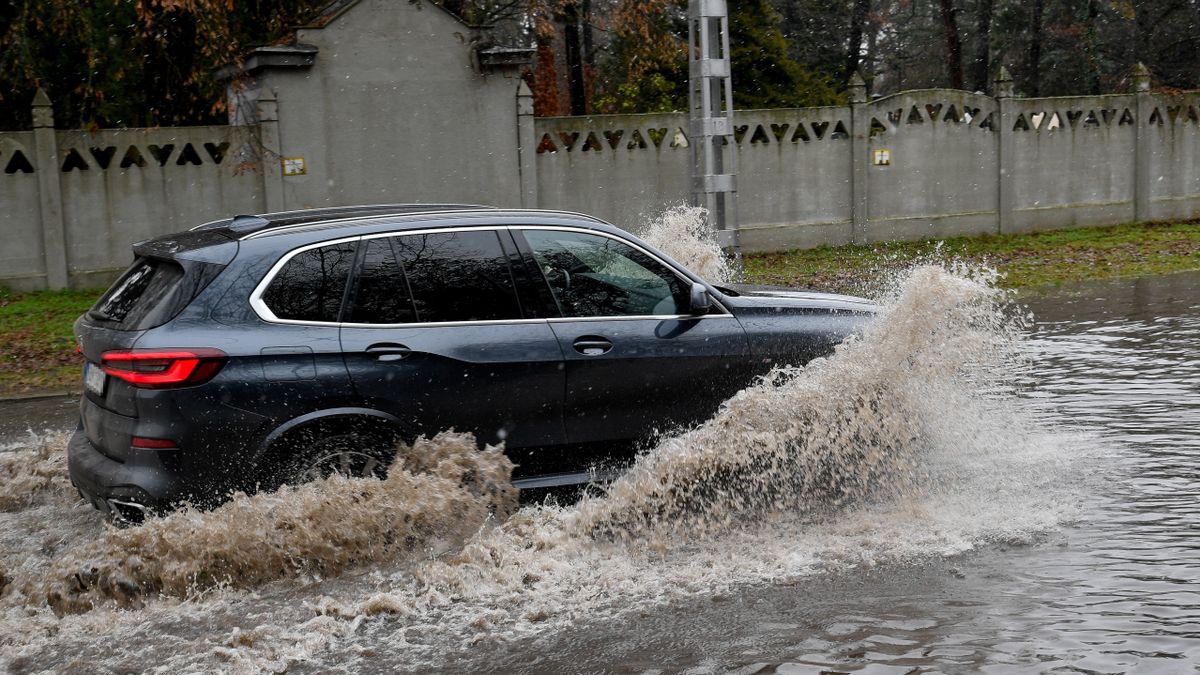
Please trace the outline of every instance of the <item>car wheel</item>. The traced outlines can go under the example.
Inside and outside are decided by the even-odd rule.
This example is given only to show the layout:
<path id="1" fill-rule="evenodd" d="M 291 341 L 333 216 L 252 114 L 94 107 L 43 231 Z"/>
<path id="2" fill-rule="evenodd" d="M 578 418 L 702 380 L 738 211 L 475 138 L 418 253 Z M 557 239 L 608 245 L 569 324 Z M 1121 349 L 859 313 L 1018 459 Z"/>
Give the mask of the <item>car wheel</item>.
<path id="1" fill-rule="evenodd" d="M 319 438 L 307 444 L 285 465 L 281 483 L 296 485 L 326 478 L 336 473 L 348 477 L 384 479 L 395 453 L 394 443 L 376 436 L 348 432 Z"/>

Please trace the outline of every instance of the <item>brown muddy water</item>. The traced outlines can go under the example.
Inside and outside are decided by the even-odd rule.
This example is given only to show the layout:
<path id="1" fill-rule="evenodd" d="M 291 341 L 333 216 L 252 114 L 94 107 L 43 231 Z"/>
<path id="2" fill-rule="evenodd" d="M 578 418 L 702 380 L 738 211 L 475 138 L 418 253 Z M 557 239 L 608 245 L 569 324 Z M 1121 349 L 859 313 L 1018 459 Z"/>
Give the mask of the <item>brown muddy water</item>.
<path id="1" fill-rule="evenodd" d="M 6 403 L 0 413 L 0 665 L 12 672 L 385 672 L 389 671 L 859 673 L 1198 672 L 1200 637 L 1200 274 L 1088 285 L 1022 300 L 1032 318 L 977 281 L 926 266 L 896 287 L 874 327 L 830 358 L 750 388 L 704 425 L 662 440 L 623 479 L 576 504 L 514 504 L 504 487 L 507 463 L 449 435 L 412 450 L 385 481 L 328 481 L 272 495 L 243 497 L 212 513 L 183 512 L 136 529 L 112 530 L 72 492 L 63 474 L 64 419 L 62 401 Z M 492 491 L 465 488 L 463 475 L 485 476 Z"/>

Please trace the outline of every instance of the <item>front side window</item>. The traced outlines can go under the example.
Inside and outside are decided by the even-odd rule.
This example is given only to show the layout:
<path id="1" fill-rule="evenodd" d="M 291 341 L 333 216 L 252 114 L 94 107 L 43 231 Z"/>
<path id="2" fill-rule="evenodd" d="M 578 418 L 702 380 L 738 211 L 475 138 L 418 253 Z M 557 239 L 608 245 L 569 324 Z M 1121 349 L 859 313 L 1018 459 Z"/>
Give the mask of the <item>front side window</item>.
<path id="1" fill-rule="evenodd" d="M 673 271 L 640 250 L 610 237 L 577 232 L 550 230 L 522 230 L 523 233 L 564 317 L 676 315 L 686 313 L 689 306 L 689 289 Z"/>
<path id="2" fill-rule="evenodd" d="M 497 232 L 492 230 L 479 230 L 406 235 L 394 238 L 395 253 L 406 277 L 417 319 L 421 323 L 520 319 L 522 315 L 507 257 L 501 245 Z"/>
<path id="3" fill-rule="evenodd" d="M 344 242 L 303 251 L 291 257 L 275 276 L 262 296 L 262 301 L 278 319 L 323 322 L 338 322 L 343 295 L 356 250 L 356 242 Z"/>

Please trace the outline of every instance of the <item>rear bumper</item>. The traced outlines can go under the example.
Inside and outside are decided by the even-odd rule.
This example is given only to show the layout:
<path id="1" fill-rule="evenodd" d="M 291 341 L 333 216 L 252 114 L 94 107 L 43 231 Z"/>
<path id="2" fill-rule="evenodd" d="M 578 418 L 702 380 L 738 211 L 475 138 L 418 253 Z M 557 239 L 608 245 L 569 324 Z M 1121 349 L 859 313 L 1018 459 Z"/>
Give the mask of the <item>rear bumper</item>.
<path id="1" fill-rule="evenodd" d="M 104 512 L 112 512 L 114 503 L 138 505 L 150 510 L 160 510 L 183 498 L 188 493 L 189 481 L 167 469 L 155 453 L 140 453 L 122 462 L 107 457 L 94 447 L 82 429 L 77 429 L 68 443 L 68 468 L 71 482 L 95 507 Z"/>

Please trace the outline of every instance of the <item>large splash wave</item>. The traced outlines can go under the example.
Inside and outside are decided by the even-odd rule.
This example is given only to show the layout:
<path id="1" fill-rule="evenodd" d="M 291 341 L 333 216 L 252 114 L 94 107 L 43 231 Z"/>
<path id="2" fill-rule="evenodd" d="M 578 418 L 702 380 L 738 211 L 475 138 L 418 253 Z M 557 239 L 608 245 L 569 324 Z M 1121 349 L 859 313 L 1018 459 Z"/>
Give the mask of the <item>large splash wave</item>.
<path id="1" fill-rule="evenodd" d="M 515 509 L 517 492 L 510 481 L 513 466 L 498 447 L 476 451 L 473 436 L 445 432 L 402 449 L 385 479 L 353 479 L 335 474 L 323 480 L 255 495 L 240 493 L 215 510 L 204 511 L 186 507 L 161 518 L 150 518 L 140 527 L 107 530 L 101 539 L 79 547 L 55 563 L 37 586 L 26 590 L 31 600 L 44 601 L 59 612 L 87 611 L 105 599 L 127 607 L 140 605 L 144 597 L 162 594 L 185 596 L 219 585 L 248 587 L 303 574 L 337 574 L 348 567 L 384 563 L 417 551 L 424 554 L 451 549 L 493 517 L 502 519 Z"/>

